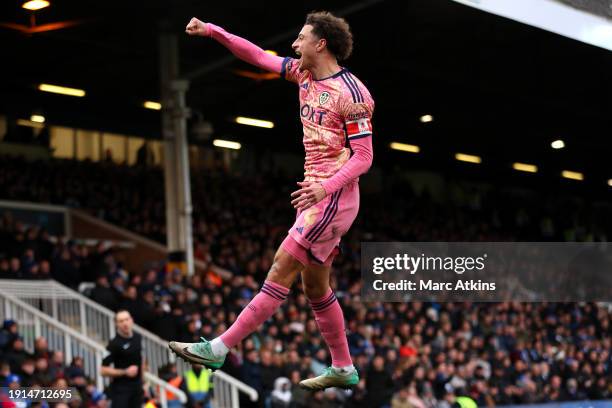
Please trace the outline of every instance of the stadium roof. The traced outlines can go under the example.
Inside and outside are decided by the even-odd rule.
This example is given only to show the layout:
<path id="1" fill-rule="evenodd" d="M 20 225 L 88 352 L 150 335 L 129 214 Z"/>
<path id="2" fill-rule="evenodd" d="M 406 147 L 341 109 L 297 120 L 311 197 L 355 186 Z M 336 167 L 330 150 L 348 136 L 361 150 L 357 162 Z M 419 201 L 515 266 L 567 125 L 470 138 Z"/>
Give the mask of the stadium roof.
<path id="1" fill-rule="evenodd" d="M 184 27 L 192 16 L 213 22 L 258 43 L 290 31 L 298 32 L 306 13 L 314 9 L 342 10 L 358 4 L 364 7 L 347 15 L 355 36 L 355 52 L 345 65 L 368 86 L 376 101 L 375 138 L 378 159 L 390 154 L 397 161 L 406 158 L 385 148 L 390 141 L 419 144 L 432 161 L 441 160 L 449 152 L 462 151 L 508 161 L 562 163 L 566 168 L 592 171 L 605 177 L 612 145 L 609 135 L 612 123 L 612 56 L 611 52 L 445 0 L 410 1 L 372 0 L 360 3 L 354 1 L 264 2 L 259 8 L 251 1 L 212 2 L 192 1 L 67 2 L 51 0 L 51 6 L 36 13 L 36 25 L 68 21 L 80 23 L 58 30 L 28 34 L 0 26 L 3 74 L 0 83 L 0 110 L 16 118 L 42 111 L 50 123 L 160 137 L 159 112 L 141 108 L 145 100 L 159 101 L 159 33 L 162 26 L 179 34 L 181 70 L 185 75 L 227 57 L 228 52 L 213 41 L 184 35 Z M 296 151 L 302 149 L 296 89 L 279 79 L 257 80 L 240 75 L 239 70 L 257 72 L 236 59 L 192 80 L 187 103 L 214 124 L 215 136 Z M 22 0 L 0 2 L 0 21 L 28 26 L 31 13 L 21 8 Z M 41 93 L 35 87 L 42 82 L 86 89 L 85 99 Z M 237 115 L 273 120 L 275 129 L 250 128 L 231 121 Z M 292 36 L 267 46 L 282 55 L 291 55 Z M 550 142 L 561 137 L 568 147 L 560 152 L 550 150 Z M 420 116 L 431 113 L 434 122 L 421 123 Z"/>

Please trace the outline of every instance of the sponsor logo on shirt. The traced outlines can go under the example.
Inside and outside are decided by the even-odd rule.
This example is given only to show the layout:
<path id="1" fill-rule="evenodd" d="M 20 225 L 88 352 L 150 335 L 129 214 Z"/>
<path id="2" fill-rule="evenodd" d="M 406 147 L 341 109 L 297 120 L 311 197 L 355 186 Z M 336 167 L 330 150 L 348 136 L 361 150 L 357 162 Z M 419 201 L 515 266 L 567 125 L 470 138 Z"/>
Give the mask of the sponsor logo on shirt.
<path id="1" fill-rule="evenodd" d="M 327 112 L 323 110 L 317 110 L 313 107 L 307 104 L 303 104 L 300 109 L 300 113 L 301 117 L 306 119 L 319 125 L 321 125 L 324 116 Z"/>

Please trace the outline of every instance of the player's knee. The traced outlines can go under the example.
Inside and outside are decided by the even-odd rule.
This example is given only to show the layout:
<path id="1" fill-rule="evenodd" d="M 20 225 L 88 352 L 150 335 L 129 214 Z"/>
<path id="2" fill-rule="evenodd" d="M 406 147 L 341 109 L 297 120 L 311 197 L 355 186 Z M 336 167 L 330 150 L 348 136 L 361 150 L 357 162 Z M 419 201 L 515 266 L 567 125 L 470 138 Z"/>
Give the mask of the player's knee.
<path id="1" fill-rule="evenodd" d="M 279 266 L 277 261 L 275 260 L 271 266 L 268 272 L 267 276 L 267 280 L 271 280 L 276 282 L 277 280 L 283 276 L 282 270 Z"/>
<path id="2" fill-rule="evenodd" d="M 306 296 L 309 300 L 322 298 L 327 293 L 329 286 L 326 282 L 303 282 L 303 289 Z"/>
<path id="3" fill-rule="evenodd" d="M 267 280 L 274 282 L 288 288 L 290 288 L 292 284 L 293 278 L 288 274 L 286 270 L 280 266 L 277 262 L 274 262 L 271 267 L 267 275 Z"/>
<path id="4" fill-rule="evenodd" d="M 272 265 L 267 275 L 267 279 L 288 288 L 292 286 L 294 280 L 301 266 L 298 262 L 293 262 L 289 260 L 284 257 L 277 255 L 274 260 Z"/>

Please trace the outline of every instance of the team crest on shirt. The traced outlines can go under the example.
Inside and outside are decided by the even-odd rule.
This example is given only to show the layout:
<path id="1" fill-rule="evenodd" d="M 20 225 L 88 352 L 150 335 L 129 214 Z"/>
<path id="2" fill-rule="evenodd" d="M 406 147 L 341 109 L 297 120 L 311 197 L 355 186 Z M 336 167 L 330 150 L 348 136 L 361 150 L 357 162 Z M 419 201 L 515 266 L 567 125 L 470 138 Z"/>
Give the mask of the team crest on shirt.
<path id="1" fill-rule="evenodd" d="M 322 92 L 319 96 L 319 104 L 322 105 L 326 103 L 329 99 L 330 98 L 330 94 L 329 93 L 325 91 L 326 92 Z"/>

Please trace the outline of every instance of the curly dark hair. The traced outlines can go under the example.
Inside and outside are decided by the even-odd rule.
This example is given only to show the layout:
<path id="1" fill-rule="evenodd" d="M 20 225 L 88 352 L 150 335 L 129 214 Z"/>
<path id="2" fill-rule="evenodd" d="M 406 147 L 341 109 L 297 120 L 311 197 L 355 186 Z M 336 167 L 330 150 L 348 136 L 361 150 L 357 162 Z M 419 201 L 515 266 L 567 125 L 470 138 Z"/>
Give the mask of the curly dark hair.
<path id="1" fill-rule="evenodd" d="M 310 25 L 313 27 L 312 32 L 319 37 L 326 40 L 329 51 L 340 61 L 345 60 L 350 57 L 353 47 L 353 37 L 349 25 L 345 19 L 334 16 L 332 13 L 325 11 L 312 12 L 307 15 L 305 25 Z"/>

